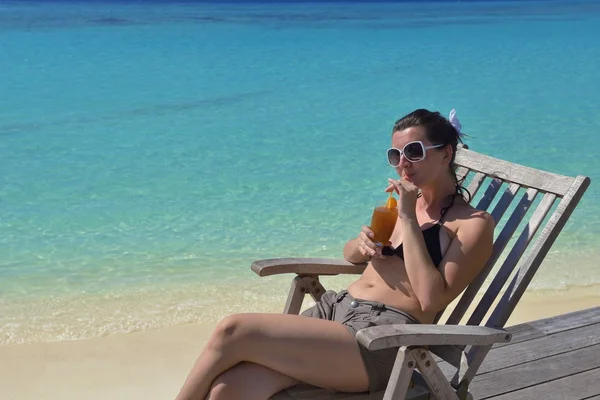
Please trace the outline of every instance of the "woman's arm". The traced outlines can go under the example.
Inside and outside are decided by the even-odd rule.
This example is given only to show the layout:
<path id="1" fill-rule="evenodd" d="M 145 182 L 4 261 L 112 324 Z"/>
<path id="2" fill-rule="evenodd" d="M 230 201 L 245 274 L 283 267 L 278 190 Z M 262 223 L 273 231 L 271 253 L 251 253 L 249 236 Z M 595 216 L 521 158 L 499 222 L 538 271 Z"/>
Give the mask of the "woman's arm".
<path id="1" fill-rule="evenodd" d="M 404 252 L 404 258 L 407 274 L 412 287 L 419 301 L 423 312 L 429 312 L 440 311 L 462 292 L 481 270 L 491 255 L 493 245 L 494 221 L 488 213 L 478 211 L 462 222 L 439 266 L 435 267 L 427 250 L 421 230 L 416 218 L 409 215 L 403 215 L 401 219 L 404 249 L 411 249 Z"/>

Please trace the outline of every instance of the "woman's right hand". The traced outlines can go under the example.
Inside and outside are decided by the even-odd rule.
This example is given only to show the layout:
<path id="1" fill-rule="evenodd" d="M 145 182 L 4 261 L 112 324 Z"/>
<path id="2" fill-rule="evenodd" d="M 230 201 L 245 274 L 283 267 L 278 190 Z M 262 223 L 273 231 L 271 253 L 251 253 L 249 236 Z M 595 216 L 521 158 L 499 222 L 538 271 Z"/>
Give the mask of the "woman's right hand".
<path id="1" fill-rule="evenodd" d="M 368 226 L 363 226 L 357 238 L 357 247 L 360 253 L 364 256 L 376 257 L 381 258 L 385 258 L 381 253 L 382 247 L 373 242 L 374 233 L 372 231 Z"/>

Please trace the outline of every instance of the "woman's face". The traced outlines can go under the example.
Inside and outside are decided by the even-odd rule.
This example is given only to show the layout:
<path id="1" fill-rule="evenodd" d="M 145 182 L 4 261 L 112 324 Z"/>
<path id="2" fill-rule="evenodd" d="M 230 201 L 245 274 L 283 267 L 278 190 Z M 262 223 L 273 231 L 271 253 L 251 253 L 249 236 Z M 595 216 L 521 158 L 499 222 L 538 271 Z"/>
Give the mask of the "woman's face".
<path id="1" fill-rule="evenodd" d="M 401 178 L 411 182 L 417 187 L 421 187 L 436 180 L 440 173 L 448 168 L 449 161 L 450 157 L 446 158 L 451 150 L 451 146 L 447 146 L 438 148 L 425 150 L 425 159 L 417 162 L 411 162 L 402 154 L 399 165 L 395 167 L 396 171 Z M 401 131 L 394 132 L 392 136 L 392 147 L 403 150 L 406 144 L 415 141 L 422 141 L 425 147 L 440 144 L 430 142 L 427 137 L 424 128 L 420 126 L 414 126 Z"/>

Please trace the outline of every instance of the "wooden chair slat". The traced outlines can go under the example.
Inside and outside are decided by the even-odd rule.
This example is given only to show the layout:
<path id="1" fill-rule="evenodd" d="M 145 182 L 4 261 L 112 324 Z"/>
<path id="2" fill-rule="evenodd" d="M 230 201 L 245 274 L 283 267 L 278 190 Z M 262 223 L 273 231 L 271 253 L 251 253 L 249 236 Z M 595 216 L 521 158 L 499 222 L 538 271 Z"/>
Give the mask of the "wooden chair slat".
<path id="1" fill-rule="evenodd" d="M 526 260 L 514 278 L 486 323 L 486 326 L 497 327 L 504 326 L 543 260 L 587 189 L 591 181 L 589 177 L 581 176 L 577 176 L 572 182 L 571 186 L 560 202 L 552 215 L 535 242 Z M 537 217 L 543 219 L 541 212 Z"/>
<path id="2" fill-rule="evenodd" d="M 480 172 L 489 177 L 497 177 L 507 182 L 515 183 L 521 186 L 535 188 L 543 192 L 550 192 L 562 197 L 567 193 L 573 181 L 572 177 L 564 176 L 513 163 L 469 150 L 464 148 L 456 153 L 456 164 L 476 172 Z"/>
<path id="3" fill-rule="evenodd" d="M 495 241 L 491 257 L 490 258 L 480 273 L 469 286 L 465 291 L 447 321 L 446 324 L 458 324 L 465 314 L 483 283 L 509 242 L 534 200 L 538 192 L 534 189 L 529 188 L 525 193 Z"/>
<path id="4" fill-rule="evenodd" d="M 473 198 L 475 197 L 486 177 L 486 175 L 480 172 L 477 172 L 470 183 L 467 189 Z"/>
<path id="5" fill-rule="evenodd" d="M 512 202 L 517 193 L 520 188 L 520 186 L 516 184 L 512 183 L 506 190 L 502 197 L 496 205 L 491 213 L 492 217 L 497 224 L 502 218 L 504 214 Z"/>
<path id="6" fill-rule="evenodd" d="M 516 243 L 513 247 L 485 293 L 477 306 L 473 312 L 467 324 L 480 324 L 481 322 L 517 264 L 539 227 L 545 217 L 550 210 L 557 196 L 548 192 L 538 206 L 529 222 L 524 228 Z"/>
<path id="7" fill-rule="evenodd" d="M 466 179 L 471 171 L 467 168 L 460 166 L 458 166 L 455 170 L 458 182 L 461 183 Z"/>
<path id="8" fill-rule="evenodd" d="M 503 182 L 501 179 L 495 178 L 490 182 L 484 194 L 480 200 L 475 208 L 479 210 L 487 211 L 488 207 L 489 207 L 502 186 Z"/>

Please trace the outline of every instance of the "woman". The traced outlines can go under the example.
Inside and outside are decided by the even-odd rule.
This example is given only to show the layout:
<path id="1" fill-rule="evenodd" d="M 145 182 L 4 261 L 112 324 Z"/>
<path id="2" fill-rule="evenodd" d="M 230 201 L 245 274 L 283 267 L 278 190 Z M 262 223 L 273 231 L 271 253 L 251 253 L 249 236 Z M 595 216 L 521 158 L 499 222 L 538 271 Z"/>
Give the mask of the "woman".
<path id="1" fill-rule="evenodd" d="M 343 251 L 345 259 L 353 263 L 369 262 L 361 277 L 340 293 L 328 291 L 316 305 L 301 315 L 267 314 L 243 314 L 229 316 L 221 321 L 194 365 L 177 399 L 224 399 L 265 400 L 278 391 L 302 382 L 339 391 L 355 392 L 383 390 L 387 384 L 397 350 L 391 349 L 369 352 L 357 343 L 355 335 L 358 330 L 374 325 L 408 323 L 431 323 L 437 312 L 445 308 L 475 278 L 491 254 L 494 228 L 492 216 L 470 207 L 454 172 L 454 159 L 458 143 L 461 139 L 460 126 L 451 113 L 454 124 L 436 112 L 419 109 L 398 120 L 392 131 L 392 147 L 388 152 L 388 159 L 399 175 L 399 180 L 390 179 L 386 191 L 399 194 L 398 219 L 389 244 L 381 246 L 372 242 L 372 231 L 364 226 L 358 236 L 347 243 Z"/>

